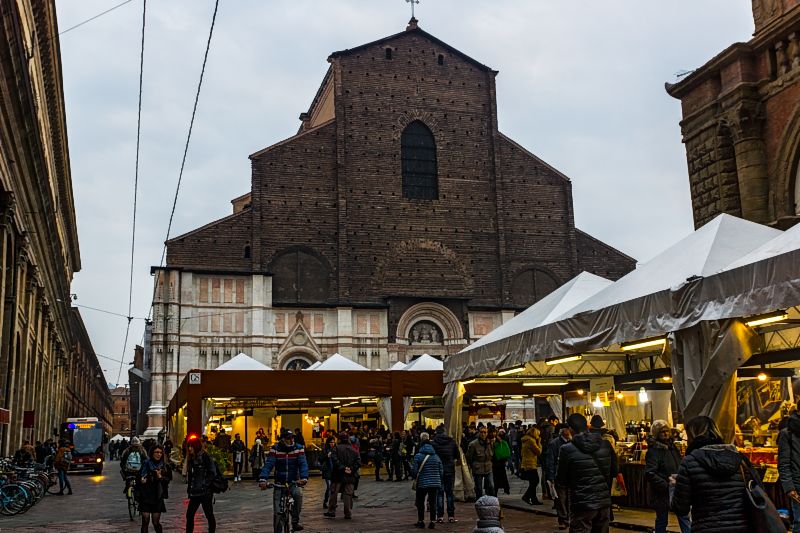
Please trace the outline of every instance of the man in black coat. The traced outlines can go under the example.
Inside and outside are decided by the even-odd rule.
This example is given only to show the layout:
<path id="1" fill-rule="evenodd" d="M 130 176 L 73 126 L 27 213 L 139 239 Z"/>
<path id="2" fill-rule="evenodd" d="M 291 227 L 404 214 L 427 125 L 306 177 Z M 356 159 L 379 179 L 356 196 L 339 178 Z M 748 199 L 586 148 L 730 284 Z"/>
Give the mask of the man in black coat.
<path id="1" fill-rule="evenodd" d="M 675 446 L 671 436 L 671 428 L 666 420 L 656 420 L 652 423 L 650 436 L 647 441 L 648 447 L 645 458 L 645 477 L 650 487 L 650 502 L 656 513 L 654 533 L 666 533 L 668 524 L 671 495 L 675 487 L 678 469 L 682 460 L 680 452 Z M 687 515 L 678 518 L 681 531 L 687 533 L 691 532 L 691 523 Z"/>
<path id="2" fill-rule="evenodd" d="M 560 449 L 556 472 L 556 484 L 568 488 L 569 500 L 570 533 L 606 533 L 609 529 L 611 502 L 610 488 L 612 479 L 617 476 L 618 468 L 616 455 L 609 442 L 603 439 L 601 435 L 587 431 L 588 425 L 586 418 L 580 414 L 576 413 L 569 416 L 567 422 L 574 435 L 570 443 L 564 444 Z"/>
<path id="3" fill-rule="evenodd" d="M 561 447 L 569 443 L 572 437 L 572 433 L 567 424 L 558 424 L 554 427 L 556 435 L 549 443 L 543 455 L 547 459 L 544 463 L 543 470 L 544 475 L 547 476 L 548 485 L 553 484 L 554 492 L 551 491 L 554 501 L 554 506 L 557 513 L 559 529 L 565 529 L 569 526 L 568 501 L 568 493 L 565 487 L 555 485 L 557 466 Z"/>
<path id="4" fill-rule="evenodd" d="M 349 436 L 346 432 L 341 432 L 339 436 L 339 443 L 331 453 L 331 482 L 328 506 L 324 516 L 334 518 L 337 505 L 338 494 L 341 492 L 345 519 L 352 519 L 352 503 L 354 491 L 354 484 L 357 478 L 361 464 L 360 454 L 350 445 Z"/>
<path id="5" fill-rule="evenodd" d="M 443 519 L 445 510 L 444 507 L 446 497 L 448 520 L 454 521 L 455 503 L 453 490 L 455 479 L 455 468 L 460 456 L 460 450 L 454 439 L 446 435 L 444 426 L 440 425 L 436 430 L 436 434 L 432 442 L 435 451 L 441 461 L 443 466 L 442 485 L 438 492 L 437 499 L 437 519 Z"/>
<path id="6" fill-rule="evenodd" d="M 778 447 L 778 469 L 781 486 L 788 497 L 792 508 L 794 518 L 792 528 L 792 532 L 800 532 L 800 412 L 795 412 L 789 416 L 787 427 L 781 430 L 777 439 Z"/>

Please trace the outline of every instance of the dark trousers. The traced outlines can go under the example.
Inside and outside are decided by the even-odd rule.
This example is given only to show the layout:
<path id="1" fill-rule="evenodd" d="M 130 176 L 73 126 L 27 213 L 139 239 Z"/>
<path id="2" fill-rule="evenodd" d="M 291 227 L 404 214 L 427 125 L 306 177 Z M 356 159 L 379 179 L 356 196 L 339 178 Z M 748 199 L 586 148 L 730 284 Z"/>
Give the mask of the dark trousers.
<path id="1" fill-rule="evenodd" d="M 610 521 L 610 507 L 594 510 L 570 511 L 569 533 L 608 533 Z"/>
<path id="2" fill-rule="evenodd" d="M 380 479 L 380 471 L 383 463 L 382 462 L 382 458 L 378 457 L 377 456 L 374 460 L 375 466 L 375 479 L 378 480 Z"/>
<path id="3" fill-rule="evenodd" d="M 233 468 L 234 476 L 241 476 L 241 474 L 243 470 L 243 463 L 241 462 L 234 462 L 233 464 Z"/>
<path id="4" fill-rule="evenodd" d="M 493 483 L 493 478 L 492 474 L 477 474 L 473 473 L 473 477 L 475 482 L 475 489 L 476 499 L 479 498 L 485 494 L 491 496 L 496 496 L 495 489 Z"/>
<path id="5" fill-rule="evenodd" d="M 547 496 L 548 497 L 555 497 L 550 492 L 550 487 L 548 483 L 547 472 L 547 466 L 543 461 L 541 465 L 542 469 L 541 480 L 541 485 L 543 498 Z M 544 455 L 540 456 L 544 458 Z"/>
<path id="6" fill-rule="evenodd" d="M 442 477 L 442 487 L 437 492 L 437 518 L 443 518 L 445 511 L 445 499 L 447 506 L 447 517 L 454 517 L 455 509 L 454 491 L 455 473 L 444 473 Z"/>
<path id="7" fill-rule="evenodd" d="M 569 525 L 569 516 L 568 511 L 569 507 L 568 494 L 568 490 L 564 488 L 555 487 L 556 493 L 554 496 L 554 503 L 559 525 Z"/>
<path id="8" fill-rule="evenodd" d="M 436 503 L 438 489 L 436 486 L 431 488 L 417 488 L 416 493 L 416 498 L 415 503 L 417 508 L 418 518 L 418 522 L 423 522 L 425 515 L 425 503 L 427 497 L 430 515 L 430 521 L 434 522 L 436 518 L 437 501 Z"/>
<path id="9" fill-rule="evenodd" d="M 404 479 L 408 479 L 410 477 L 411 473 L 411 466 L 407 455 L 401 459 L 401 463 L 403 468 L 403 473 L 404 473 L 403 477 Z"/>
<path id="10" fill-rule="evenodd" d="M 397 480 L 401 480 L 405 477 L 408 477 L 408 473 L 406 473 L 404 463 L 404 458 L 397 458 L 393 460 L 393 468 L 396 481 Z"/>
<path id="11" fill-rule="evenodd" d="M 343 506 L 344 516 L 348 517 L 352 516 L 353 495 L 354 489 L 353 484 L 341 482 L 332 482 L 330 488 L 330 493 L 328 503 L 328 512 L 334 514 L 335 514 L 338 502 L 338 495 L 341 491 Z"/>
<path id="12" fill-rule="evenodd" d="M 203 512 L 208 522 L 208 533 L 215 533 L 216 527 L 216 522 L 213 510 L 213 495 L 210 494 L 206 496 L 189 497 L 189 501 L 186 513 L 186 533 L 193 533 L 194 529 L 194 521 L 195 515 L 199 507 L 202 506 Z"/>
<path id="13" fill-rule="evenodd" d="M 539 475 L 537 469 L 532 469 L 530 470 L 524 470 L 527 477 L 528 482 L 528 486 L 523 496 L 523 500 L 531 500 L 535 501 L 538 500 L 537 495 L 537 490 L 539 482 Z"/>
<path id="14" fill-rule="evenodd" d="M 65 470 L 58 469 L 57 472 L 59 484 L 60 491 L 62 494 L 65 488 L 72 492 L 71 485 L 68 476 L 67 471 Z"/>
<path id="15" fill-rule="evenodd" d="M 505 460 L 492 460 L 492 470 L 493 482 L 496 493 L 498 493 L 501 489 L 505 491 L 506 495 L 510 493 L 510 487 L 505 466 L 507 461 Z"/>

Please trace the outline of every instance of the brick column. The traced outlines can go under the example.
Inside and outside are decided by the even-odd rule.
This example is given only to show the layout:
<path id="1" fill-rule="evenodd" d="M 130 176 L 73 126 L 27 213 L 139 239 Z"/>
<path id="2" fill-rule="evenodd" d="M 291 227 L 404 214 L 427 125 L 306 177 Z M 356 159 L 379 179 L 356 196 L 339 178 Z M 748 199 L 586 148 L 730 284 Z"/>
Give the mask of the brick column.
<path id="1" fill-rule="evenodd" d="M 760 107 L 757 102 L 743 100 L 726 112 L 724 119 L 727 123 L 733 136 L 734 148 L 738 178 L 742 217 L 748 220 L 761 223 L 768 223 L 772 218 L 770 214 L 769 189 L 769 176 L 767 167 L 765 147 L 761 134 L 762 118 Z"/>

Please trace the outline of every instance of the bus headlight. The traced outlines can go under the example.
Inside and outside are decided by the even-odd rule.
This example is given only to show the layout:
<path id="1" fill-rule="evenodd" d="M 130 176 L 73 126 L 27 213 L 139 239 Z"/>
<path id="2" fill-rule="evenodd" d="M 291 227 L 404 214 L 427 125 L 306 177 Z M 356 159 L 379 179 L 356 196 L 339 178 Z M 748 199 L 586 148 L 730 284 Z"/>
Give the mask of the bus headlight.
<path id="1" fill-rule="evenodd" d="M 102 461 L 102 458 L 98 458 L 100 457 L 96 458 L 96 462 L 99 463 L 103 462 Z"/>

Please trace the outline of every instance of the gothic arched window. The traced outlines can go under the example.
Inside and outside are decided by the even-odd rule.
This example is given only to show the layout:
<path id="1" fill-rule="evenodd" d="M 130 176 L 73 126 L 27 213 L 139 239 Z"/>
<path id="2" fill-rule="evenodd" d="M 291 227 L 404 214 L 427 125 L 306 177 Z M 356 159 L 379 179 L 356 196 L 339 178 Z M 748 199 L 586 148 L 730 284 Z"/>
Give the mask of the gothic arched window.
<path id="1" fill-rule="evenodd" d="M 279 254 L 271 263 L 269 269 L 272 275 L 273 300 L 277 303 L 321 303 L 328 300 L 330 272 L 325 263 L 307 250 L 296 248 L 291 248 Z"/>
<path id="2" fill-rule="evenodd" d="M 520 307 L 526 307 L 531 305 L 546 296 L 560 286 L 560 282 L 551 274 L 543 270 L 536 268 L 531 268 L 518 273 L 512 281 L 511 292 L 511 299 L 513 304 Z"/>
<path id="3" fill-rule="evenodd" d="M 438 185 L 436 147 L 433 134 L 422 122 L 417 120 L 410 123 L 403 132 L 401 138 L 401 151 L 403 190 L 403 197 L 411 199 L 433 200 L 438 199 Z"/>

